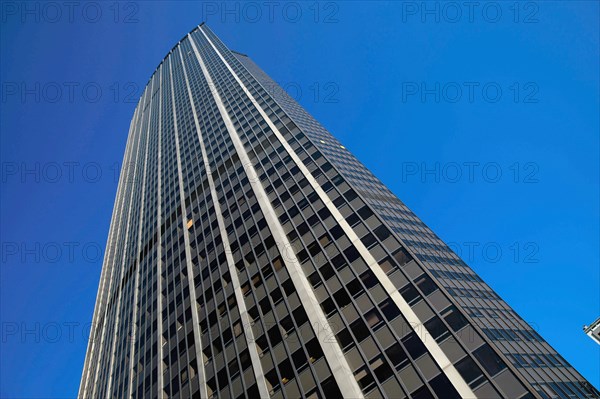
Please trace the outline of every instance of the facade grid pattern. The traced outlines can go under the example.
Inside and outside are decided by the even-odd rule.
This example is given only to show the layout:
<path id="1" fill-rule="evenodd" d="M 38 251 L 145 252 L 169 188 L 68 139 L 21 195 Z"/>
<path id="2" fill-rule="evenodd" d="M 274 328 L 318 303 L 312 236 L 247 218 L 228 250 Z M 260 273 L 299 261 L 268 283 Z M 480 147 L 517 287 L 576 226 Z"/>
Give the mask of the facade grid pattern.
<path id="1" fill-rule="evenodd" d="M 247 56 L 229 50 L 207 26 L 202 24 L 180 40 L 158 66 L 145 89 L 132 120 L 111 223 L 94 316 L 94 329 L 87 353 L 78 397 L 132 398 L 235 398 L 276 397 L 284 398 L 381 397 L 406 398 L 592 398 L 600 394 L 499 297 L 491 288 L 318 122 L 280 88 Z"/>

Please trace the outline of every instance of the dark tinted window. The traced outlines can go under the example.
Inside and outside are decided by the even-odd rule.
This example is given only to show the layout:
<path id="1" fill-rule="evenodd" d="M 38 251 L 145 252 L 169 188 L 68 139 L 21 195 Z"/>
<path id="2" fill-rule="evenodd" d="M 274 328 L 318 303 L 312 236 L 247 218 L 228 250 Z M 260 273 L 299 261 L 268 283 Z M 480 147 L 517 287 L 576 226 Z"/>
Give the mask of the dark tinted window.
<path id="1" fill-rule="evenodd" d="M 502 360 L 491 348 L 488 344 L 485 344 L 473 352 L 473 354 L 484 368 L 491 376 L 495 375 L 506 368 L 506 364 Z"/>
<path id="2" fill-rule="evenodd" d="M 457 362 L 455 366 L 457 370 L 470 387 L 474 388 L 479 385 L 485 381 L 485 377 L 482 372 L 478 365 L 468 356 L 458 362 Z"/>

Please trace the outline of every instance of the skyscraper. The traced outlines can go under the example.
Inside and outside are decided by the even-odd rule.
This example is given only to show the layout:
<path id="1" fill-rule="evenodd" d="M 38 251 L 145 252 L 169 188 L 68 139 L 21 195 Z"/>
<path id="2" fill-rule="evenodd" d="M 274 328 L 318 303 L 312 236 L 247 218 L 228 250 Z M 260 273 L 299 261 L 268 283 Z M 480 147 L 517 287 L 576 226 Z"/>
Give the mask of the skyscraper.
<path id="1" fill-rule="evenodd" d="M 132 119 L 113 213 L 79 396 L 85 398 L 287 397 L 345 398 L 593 398 L 600 394 L 559 355 L 422 222 L 325 129 L 281 89 L 245 55 L 231 51 L 203 24 L 181 39 L 158 66 L 147 85 Z"/>

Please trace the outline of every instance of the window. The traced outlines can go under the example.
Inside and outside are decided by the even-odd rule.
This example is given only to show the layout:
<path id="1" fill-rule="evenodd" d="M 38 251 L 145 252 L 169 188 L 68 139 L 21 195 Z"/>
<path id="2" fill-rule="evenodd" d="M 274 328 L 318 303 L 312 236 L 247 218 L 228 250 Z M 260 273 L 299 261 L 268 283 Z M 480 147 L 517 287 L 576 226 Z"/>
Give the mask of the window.
<path id="1" fill-rule="evenodd" d="M 436 316 L 424 324 L 426 329 L 430 334 L 437 342 L 441 342 L 449 336 L 450 336 L 450 332 L 443 322 L 439 317 Z"/>
<path id="2" fill-rule="evenodd" d="M 238 359 L 234 359 L 228 363 L 228 368 L 231 378 L 234 378 L 239 372 L 239 366 L 237 360 Z"/>
<path id="3" fill-rule="evenodd" d="M 435 285 L 435 284 L 430 277 L 425 274 L 420 275 L 415 281 L 416 284 L 426 297 L 427 296 L 439 288 Z"/>
<path id="4" fill-rule="evenodd" d="M 358 196 L 354 190 L 350 189 L 344 193 L 344 196 L 348 202 L 350 202 L 356 198 Z"/>
<path id="5" fill-rule="evenodd" d="M 377 310 L 373 309 L 365 314 L 365 318 L 369 326 L 369 327 L 373 328 L 382 322 L 382 320 L 381 316 Z"/>
<path id="6" fill-rule="evenodd" d="M 248 310 L 248 312 L 250 316 L 253 320 L 257 320 L 259 316 L 258 308 L 255 306 L 254 306 Z"/>
<path id="7" fill-rule="evenodd" d="M 513 354 L 512 356 L 515 360 L 516 361 L 518 366 L 525 367 L 527 367 L 529 364 L 522 355 L 518 354 Z"/>
<path id="8" fill-rule="evenodd" d="M 377 242 L 377 241 L 374 235 L 370 233 L 366 234 L 361 240 L 366 247 L 369 248 Z"/>
<path id="9" fill-rule="evenodd" d="M 373 273 L 369 270 L 361 274 L 360 278 L 367 289 L 371 288 L 377 284 L 377 279 Z"/>
<path id="10" fill-rule="evenodd" d="M 378 381 L 382 383 L 394 374 L 394 372 L 385 359 L 382 355 L 377 357 L 370 363 L 371 369 L 374 373 Z"/>
<path id="11" fill-rule="evenodd" d="M 277 390 L 280 386 L 278 377 L 275 369 L 273 369 L 264 375 L 267 381 L 271 387 L 272 390 Z"/>
<path id="12" fill-rule="evenodd" d="M 364 220 L 368 219 L 369 217 L 373 215 L 373 213 L 365 204 L 359 211 L 358 209 L 358 213 L 363 219 Z"/>
<path id="13" fill-rule="evenodd" d="M 445 374 L 441 372 L 441 374 L 429 381 L 429 383 L 434 392 L 438 397 L 446 399 L 460 399 L 461 397 L 454 387 L 450 382 Z"/>
<path id="14" fill-rule="evenodd" d="M 300 262 L 301 263 L 305 263 L 309 258 L 308 252 L 304 249 L 303 249 L 297 253 L 297 257 Z"/>
<path id="15" fill-rule="evenodd" d="M 329 263 L 326 263 L 326 264 L 320 267 L 319 269 L 322 275 L 324 280 L 327 280 L 332 277 L 335 273 L 333 269 Z"/>
<path id="16" fill-rule="evenodd" d="M 354 262 L 360 256 L 358 250 L 353 246 L 352 246 L 348 248 L 344 251 L 344 253 L 350 263 Z"/>
<path id="17" fill-rule="evenodd" d="M 411 259 L 410 255 L 408 253 L 404 248 L 401 248 L 392 254 L 399 266 L 402 266 L 409 262 Z"/>
<path id="18" fill-rule="evenodd" d="M 272 308 L 268 297 L 264 297 L 259 303 L 259 305 L 262 311 L 263 315 L 266 315 Z"/>
<path id="19" fill-rule="evenodd" d="M 336 240 L 339 239 L 344 233 L 343 234 L 343 230 L 339 225 L 335 225 L 330 231 L 331 235 L 335 241 Z"/>
<path id="20" fill-rule="evenodd" d="M 273 260 L 273 268 L 277 271 L 281 270 L 283 267 L 283 262 L 281 258 L 279 256 Z"/>
<path id="21" fill-rule="evenodd" d="M 324 247 L 325 247 L 331 242 L 332 242 L 330 237 L 328 233 L 326 233 L 319 238 L 319 243 Z"/>
<path id="22" fill-rule="evenodd" d="M 271 297 L 274 304 L 277 304 L 283 297 L 283 295 L 281 291 L 277 286 L 270 294 Z"/>
<path id="23" fill-rule="evenodd" d="M 542 367 L 546 366 L 546 364 L 542 358 L 540 356 L 536 355 L 531 355 L 536 366 L 538 367 Z M 485 369 L 485 366 L 484 367 Z M 487 371 L 487 368 L 486 369 Z"/>
<path id="24" fill-rule="evenodd" d="M 250 287 L 248 283 L 246 283 L 241 287 L 243 295 L 247 295 L 250 291 Z"/>
<path id="25" fill-rule="evenodd" d="M 383 313 L 385 318 L 389 321 L 391 321 L 397 317 L 400 313 L 400 311 L 398 307 L 393 301 L 390 297 L 379 304 L 379 307 Z"/>
<path id="26" fill-rule="evenodd" d="M 452 305 L 442 312 L 442 316 L 446 321 L 453 331 L 457 331 L 464 327 L 468 323 L 466 319 L 458 310 L 455 306 Z"/>
<path id="27" fill-rule="evenodd" d="M 328 315 L 336 310 L 335 304 L 331 298 L 329 298 L 327 299 L 321 303 L 321 307 L 323 308 L 325 314 Z"/>
<path id="28" fill-rule="evenodd" d="M 399 291 L 402 296 L 407 302 L 411 306 L 415 304 L 421 300 L 422 298 L 416 289 L 413 285 L 409 283 L 406 286 L 399 290 Z"/>
<path id="29" fill-rule="evenodd" d="M 481 370 L 473 360 L 468 356 L 457 362 L 455 366 L 457 370 L 470 387 L 474 388 L 482 384 L 486 379 Z"/>
<path id="30" fill-rule="evenodd" d="M 308 280 L 313 287 L 316 288 L 321 282 L 321 277 L 319 277 L 319 273 L 317 272 L 315 272 L 308 276 Z"/>
<path id="31" fill-rule="evenodd" d="M 333 297 L 335 301 L 340 308 L 342 308 L 346 306 L 351 302 L 351 298 L 350 297 L 344 288 L 343 288 L 334 293 Z"/>
<path id="32" fill-rule="evenodd" d="M 396 369 L 400 369 L 409 363 L 408 357 L 406 353 L 402 347 L 399 343 L 395 343 L 386 350 L 386 354 Z"/>
<path id="33" fill-rule="evenodd" d="M 306 313 L 303 308 L 300 307 L 295 310 L 292 313 L 293 316 L 297 326 L 299 327 L 303 325 L 308 319 L 308 317 Z"/>
<path id="34" fill-rule="evenodd" d="M 281 382 L 284 384 L 288 382 L 290 380 L 294 378 L 294 374 L 292 366 L 289 360 L 287 359 L 283 361 L 277 366 L 281 375 Z"/>
<path id="35" fill-rule="evenodd" d="M 308 246 L 307 248 L 311 256 L 314 257 L 319 253 L 321 252 L 321 247 L 317 244 L 316 240 L 309 245 Z"/>
<path id="36" fill-rule="evenodd" d="M 348 329 L 343 329 L 343 330 L 339 332 L 336 336 L 337 339 L 341 347 L 341 348 L 345 348 L 349 346 L 349 345 L 353 343 L 353 341 L 352 337 L 349 332 Z"/>
<path id="37" fill-rule="evenodd" d="M 346 287 L 349 293 L 355 298 L 363 292 L 364 292 L 360 283 L 358 279 L 353 279 L 351 282 L 346 285 Z"/>
<path id="38" fill-rule="evenodd" d="M 361 319 L 358 319 L 350 325 L 350 329 L 351 329 L 358 342 L 359 342 L 366 338 L 370 335 L 369 329 L 367 327 Z"/>
<path id="39" fill-rule="evenodd" d="M 434 397 L 428 389 L 424 386 L 423 386 L 411 394 L 412 399 L 434 399 Z M 444 399 L 447 397 L 443 396 Z"/>
<path id="40" fill-rule="evenodd" d="M 262 280 L 259 274 L 257 274 L 252 277 L 252 283 L 255 288 L 258 288 L 261 284 L 262 286 Z"/>
<path id="41" fill-rule="evenodd" d="M 358 223 L 360 222 L 360 219 L 356 213 L 353 213 L 347 217 L 346 220 L 348 224 L 352 227 L 353 227 Z"/>
<path id="42" fill-rule="evenodd" d="M 342 395 L 337 384 L 334 380 L 333 377 L 329 377 L 328 379 L 322 382 L 321 387 L 323 391 L 325 398 L 340 398 L 343 396 Z"/>
<path id="43" fill-rule="evenodd" d="M 382 241 L 383 241 L 388 238 L 391 234 L 387 228 L 385 226 L 381 225 L 376 229 L 374 231 L 375 235 Z"/>
<path id="44" fill-rule="evenodd" d="M 425 353 L 426 349 L 423 343 L 414 331 L 406 337 L 401 340 L 410 355 L 413 359 L 416 359 Z"/>
<path id="45" fill-rule="evenodd" d="M 295 289 L 293 285 L 293 282 L 288 278 L 282 285 L 282 287 L 287 296 L 289 296 L 295 292 Z"/>
<path id="46" fill-rule="evenodd" d="M 388 274 L 392 273 L 396 268 L 395 264 L 394 263 L 390 257 L 388 257 L 381 261 L 380 266 L 385 273 Z"/>
<path id="47" fill-rule="evenodd" d="M 301 348 L 300 348 L 293 353 L 291 357 L 295 367 L 298 373 L 300 373 L 300 371 L 304 369 L 304 368 L 307 364 L 307 359 L 303 349 Z"/>
<path id="48" fill-rule="evenodd" d="M 241 322 L 240 323 L 239 321 L 235 323 L 233 327 L 234 334 L 236 338 L 240 336 L 242 334 L 243 330 Z"/>
<path id="49" fill-rule="evenodd" d="M 364 367 L 355 373 L 355 378 L 358 384 L 363 391 L 367 391 L 370 386 L 375 382 L 373 377 L 368 368 Z"/>
<path id="50" fill-rule="evenodd" d="M 321 346 L 316 338 L 312 338 L 306 345 L 306 348 L 308 353 L 309 359 L 310 362 L 313 363 L 323 357 L 323 352 Z"/>
<path id="51" fill-rule="evenodd" d="M 267 279 L 273 274 L 273 270 L 270 264 L 268 264 L 261 269 L 261 270 L 265 279 Z"/>
<path id="52" fill-rule="evenodd" d="M 292 319 L 290 315 L 288 315 L 281 320 L 280 324 L 283 330 L 286 334 L 290 332 L 294 327 L 294 325 Z"/>
<path id="53" fill-rule="evenodd" d="M 486 371 L 492 376 L 494 376 L 506 368 L 506 364 L 502 360 L 492 349 L 488 344 L 485 344 L 473 352 L 473 354 L 477 359 Z"/>
<path id="54" fill-rule="evenodd" d="M 337 270 L 340 270 L 345 267 L 347 263 L 343 256 L 341 254 L 337 254 L 331 261 L 332 263 Z"/>

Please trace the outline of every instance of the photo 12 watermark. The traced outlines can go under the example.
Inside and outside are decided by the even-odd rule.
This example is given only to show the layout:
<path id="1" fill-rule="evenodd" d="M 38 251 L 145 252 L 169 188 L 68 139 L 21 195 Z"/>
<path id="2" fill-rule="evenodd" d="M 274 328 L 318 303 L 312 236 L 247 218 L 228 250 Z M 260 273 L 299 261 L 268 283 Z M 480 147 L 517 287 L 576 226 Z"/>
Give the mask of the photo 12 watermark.
<path id="1" fill-rule="evenodd" d="M 309 22 L 319 24 L 334 24 L 340 22 L 340 3 L 329 1 L 235 1 L 202 1 L 201 6 L 201 20 L 209 23 L 217 21 L 223 23 L 292 23 Z"/>
<path id="2" fill-rule="evenodd" d="M 0 244 L 0 255 L 2 264 L 25 264 L 29 265 L 36 264 L 73 264 L 77 265 L 84 264 L 95 264 L 102 261 L 104 254 L 104 246 L 97 242 L 89 241 L 84 242 L 78 241 L 2 241 Z"/>
<path id="3" fill-rule="evenodd" d="M 56 24 L 60 23 L 75 24 L 79 23 L 96 24 L 106 21 L 116 24 L 134 24 L 140 21 L 139 17 L 140 3 L 129 1 L 103 1 L 99 2 L 93 1 L 2 1 L 0 5 L 1 20 L 3 24 L 9 23 L 32 24 Z"/>
<path id="4" fill-rule="evenodd" d="M 480 263 L 496 264 L 502 262 L 511 262 L 517 264 L 535 264 L 540 263 L 541 259 L 540 250 L 540 245 L 534 241 L 516 241 L 508 243 L 503 243 L 495 241 L 462 241 L 458 242 L 452 241 L 446 244 L 454 253 L 467 262 L 471 263 L 475 262 Z"/>
<path id="5" fill-rule="evenodd" d="M 540 8 L 537 2 L 527 1 L 401 1 L 401 23 L 415 23 L 456 24 L 463 23 L 474 24 L 479 23 L 494 24 L 504 22 L 519 24 L 537 24 L 540 20 Z"/>
<path id="6" fill-rule="evenodd" d="M 0 181 L 4 184 L 8 183 L 14 184 L 96 184 L 105 181 L 130 185 L 142 180 L 144 164 L 143 160 L 127 162 L 122 165 L 117 161 L 109 164 L 93 161 L 84 162 L 72 160 L 61 161 L 6 161 L 0 163 Z"/>
<path id="7" fill-rule="evenodd" d="M 494 104 L 502 102 L 509 102 L 521 104 L 536 104 L 540 102 L 540 89 L 537 83 L 532 81 L 520 82 L 474 81 L 453 81 L 445 82 L 435 81 L 431 82 L 419 81 L 404 81 L 401 85 L 401 103 L 425 103 L 446 104 L 467 103 L 465 104 L 481 103 Z"/>
<path id="8" fill-rule="evenodd" d="M 330 81 L 314 82 L 307 84 L 292 81 L 292 82 L 265 84 L 264 87 L 268 94 L 277 98 L 285 93 L 294 100 L 298 101 L 328 104 L 340 103 L 340 87 L 338 83 L 334 81 Z"/>
<path id="9" fill-rule="evenodd" d="M 487 162 L 475 161 L 450 161 L 448 162 L 402 162 L 401 167 L 401 182 L 440 183 L 454 184 L 459 183 L 484 183 L 493 184 L 503 182 L 519 184 L 536 184 L 540 182 L 540 168 L 538 163 L 531 161 L 517 161 L 509 164 L 492 161 Z"/>
<path id="10" fill-rule="evenodd" d="M 29 104 L 77 104 L 81 103 L 96 104 L 103 100 L 114 103 L 125 103 L 134 104 L 138 102 L 142 93 L 138 84 L 130 81 L 122 82 L 109 82 L 105 83 L 94 81 L 4 81 L 1 83 L 0 98 L 2 103 Z"/>

